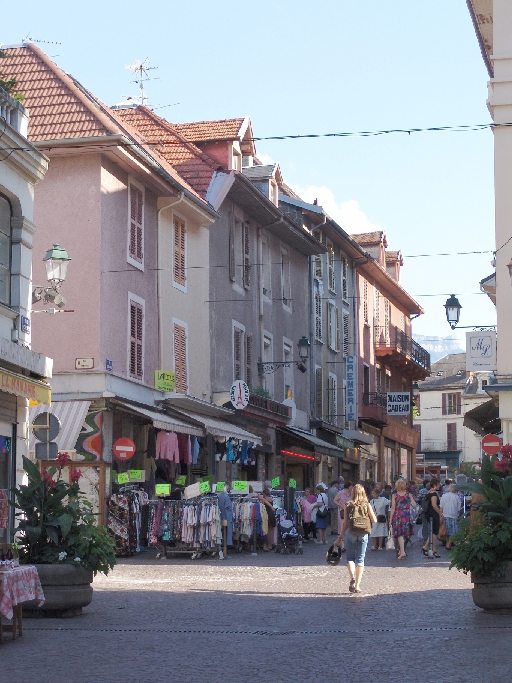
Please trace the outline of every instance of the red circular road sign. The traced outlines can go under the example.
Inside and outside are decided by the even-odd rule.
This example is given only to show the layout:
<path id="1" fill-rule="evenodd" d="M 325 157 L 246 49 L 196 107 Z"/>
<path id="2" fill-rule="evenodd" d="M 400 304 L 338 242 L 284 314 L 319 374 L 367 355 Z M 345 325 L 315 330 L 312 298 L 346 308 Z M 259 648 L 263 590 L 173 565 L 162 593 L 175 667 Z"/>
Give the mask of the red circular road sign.
<path id="1" fill-rule="evenodd" d="M 117 439 L 113 445 L 113 452 L 116 459 L 124 461 L 131 459 L 134 456 L 136 449 L 135 443 L 130 439 L 126 437 L 122 437 Z"/>
<path id="2" fill-rule="evenodd" d="M 500 450 L 503 444 L 501 438 L 493 434 L 489 434 L 484 436 L 481 443 L 482 449 L 486 454 L 491 455 L 496 455 Z"/>

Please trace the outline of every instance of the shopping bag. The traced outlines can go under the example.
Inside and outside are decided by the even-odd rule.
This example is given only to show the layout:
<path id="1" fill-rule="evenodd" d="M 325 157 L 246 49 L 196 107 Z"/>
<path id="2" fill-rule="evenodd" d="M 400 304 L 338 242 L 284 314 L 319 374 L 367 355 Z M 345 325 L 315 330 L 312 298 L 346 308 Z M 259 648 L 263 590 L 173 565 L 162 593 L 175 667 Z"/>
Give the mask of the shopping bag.
<path id="1" fill-rule="evenodd" d="M 440 526 L 438 537 L 441 542 L 443 542 L 447 540 L 448 539 L 448 535 L 446 527 L 444 523 L 443 522 Z"/>
<path id="2" fill-rule="evenodd" d="M 395 550 L 395 545 L 393 537 L 391 534 L 391 529 L 386 542 L 386 550 Z"/>

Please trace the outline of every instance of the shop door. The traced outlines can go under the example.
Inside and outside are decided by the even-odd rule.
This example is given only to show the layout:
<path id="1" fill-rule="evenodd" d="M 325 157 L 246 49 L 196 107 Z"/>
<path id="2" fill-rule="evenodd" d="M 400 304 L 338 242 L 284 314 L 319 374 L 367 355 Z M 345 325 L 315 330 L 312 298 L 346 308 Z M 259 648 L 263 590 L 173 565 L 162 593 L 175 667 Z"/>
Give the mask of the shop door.
<path id="1" fill-rule="evenodd" d="M 12 447 L 12 425 L 3 425 L 0 421 L 0 543 L 4 543 L 9 542 L 9 529 L 12 525 L 12 513 L 8 502 L 9 498 L 9 492 L 14 484 L 14 471 Z"/>

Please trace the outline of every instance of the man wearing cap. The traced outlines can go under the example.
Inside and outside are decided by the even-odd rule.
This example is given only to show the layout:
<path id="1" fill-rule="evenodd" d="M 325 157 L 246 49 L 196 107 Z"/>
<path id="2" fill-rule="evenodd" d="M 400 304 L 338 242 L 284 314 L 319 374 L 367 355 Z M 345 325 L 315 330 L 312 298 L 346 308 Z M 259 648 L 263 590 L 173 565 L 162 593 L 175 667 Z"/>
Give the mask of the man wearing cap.
<path id="1" fill-rule="evenodd" d="M 339 491 L 339 480 L 333 480 L 330 485 L 328 492 L 328 504 L 329 510 L 331 531 L 331 535 L 338 535 L 338 506 L 334 503 L 334 499 Z"/>

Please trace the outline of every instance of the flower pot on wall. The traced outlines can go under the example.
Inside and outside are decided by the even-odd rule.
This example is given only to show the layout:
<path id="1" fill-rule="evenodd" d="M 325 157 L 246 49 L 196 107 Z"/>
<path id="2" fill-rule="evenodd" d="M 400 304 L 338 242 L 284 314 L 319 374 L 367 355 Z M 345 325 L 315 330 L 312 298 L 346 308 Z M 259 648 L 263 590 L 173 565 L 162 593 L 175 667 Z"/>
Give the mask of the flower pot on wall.
<path id="1" fill-rule="evenodd" d="M 82 567 L 65 564 L 35 564 L 37 569 L 46 601 L 42 607 L 37 607 L 37 601 L 23 602 L 23 615 L 29 617 L 67 617 L 80 615 L 83 607 L 89 605 L 92 599 L 93 591 L 92 585 L 93 577 L 93 572 Z"/>
<path id="2" fill-rule="evenodd" d="M 512 562 L 506 562 L 504 575 L 498 578 L 487 576 L 482 576 L 472 573 L 471 580 L 474 585 L 472 591 L 472 595 L 475 605 L 485 610 L 512 610 Z"/>

